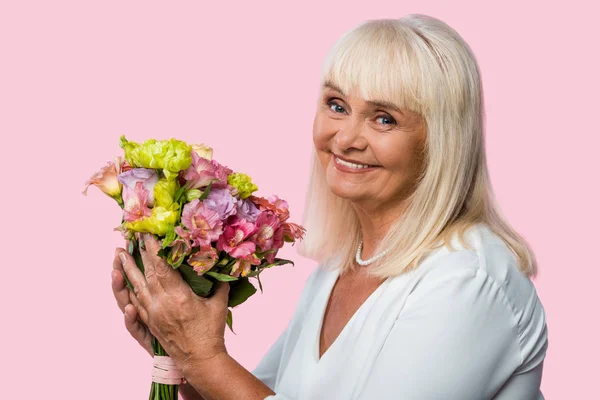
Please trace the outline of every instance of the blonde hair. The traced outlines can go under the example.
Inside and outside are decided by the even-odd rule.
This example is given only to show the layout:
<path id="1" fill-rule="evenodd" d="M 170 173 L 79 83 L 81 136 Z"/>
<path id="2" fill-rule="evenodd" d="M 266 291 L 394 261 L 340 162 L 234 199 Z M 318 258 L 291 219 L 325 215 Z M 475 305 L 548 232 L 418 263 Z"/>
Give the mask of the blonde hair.
<path id="1" fill-rule="evenodd" d="M 401 216 L 391 226 L 373 254 L 377 254 L 385 248 L 391 248 L 388 253 L 369 267 L 369 274 L 384 278 L 398 275 L 416 268 L 424 257 L 442 244 L 448 244 L 456 232 L 463 246 L 470 248 L 462 236 L 469 227 L 481 223 L 486 225 L 505 242 L 517 258 L 519 270 L 528 276 L 537 276 L 536 258 L 525 240 L 506 221 L 499 209 L 491 185 L 486 162 L 484 139 L 485 132 L 483 91 L 478 65 L 470 48 L 457 32 L 441 20 L 421 14 L 410 14 L 398 19 L 368 20 L 342 36 L 334 45 L 327 56 L 322 67 L 321 82 L 332 81 L 346 93 L 355 93 L 367 101 L 384 100 L 418 113 L 424 118 L 427 130 L 424 158 L 425 166 Z M 330 259 L 343 272 L 354 267 L 354 259 L 361 233 L 359 220 L 351 202 L 335 195 L 328 188 L 324 171 L 313 147 L 311 176 L 306 199 L 303 225 L 307 230 L 304 240 L 299 243 L 299 254 L 327 265 Z"/>

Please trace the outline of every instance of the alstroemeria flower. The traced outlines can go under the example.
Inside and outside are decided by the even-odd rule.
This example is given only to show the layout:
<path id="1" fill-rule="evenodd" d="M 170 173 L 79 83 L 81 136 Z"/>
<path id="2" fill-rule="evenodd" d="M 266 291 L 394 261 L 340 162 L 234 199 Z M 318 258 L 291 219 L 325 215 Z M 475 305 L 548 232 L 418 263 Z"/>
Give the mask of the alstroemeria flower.
<path id="1" fill-rule="evenodd" d="M 286 242 L 294 242 L 298 239 L 302 239 L 306 231 L 306 229 L 300 225 L 290 222 L 286 222 L 282 224 L 283 232 L 283 237 Z"/>
<path id="2" fill-rule="evenodd" d="M 200 276 L 211 269 L 217 261 L 218 257 L 216 250 L 212 246 L 208 245 L 209 246 L 201 246 L 199 251 L 193 254 L 189 257 L 187 262 Z"/>
<path id="3" fill-rule="evenodd" d="M 124 220 L 128 222 L 136 221 L 150 216 L 152 213 L 151 209 L 148 207 L 150 191 L 144 188 L 142 181 L 137 181 L 133 189 L 126 186 L 123 187 L 123 195 L 124 207 L 123 205 Z"/>
<path id="4" fill-rule="evenodd" d="M 193 247 L 210 245 L 210 243 L 217 240 L 223 231 L 223 226 L 218 212 L 212 210 L 204 206 L 200 199 L 196 199 L 184 206 L 181 218 L 181 222 L 186 229 L 180 226 L 175 227 L 175 232 L 183 238 L 191 240 Z"/>
<path id="5" fill-rule="evenodd" d="M 203 202 L 205 206 L 219 213 L 221 220 L 224 220 L 230 216 L 236 214 L 237 211 L 236 204 L 237 199 L 233 197 L 228 189 L 212 188 L 208 196 Z"/>
<path id="6" fill-rule="evenodd" d="M 118 175 L 118 180 L 126 187 L 133 190 L 138 182 L 142 182 L 144 189 L 148 190 L 147 201 L 148 207 L 154 207 L 154 187 L 159 179 L 154 169 L 140 168 L 134 168 Z"/>
<path id="7" fill-rule="evenodd" d="M 113 231 L 117 231 L 121 232 L 122 236 L 125 240 L 133 240 L 134 236 L 134 232 L 128 229 L 127 230 L 126 224 L 128 223 L 123 223 L 113 229 Z"/>
<path id="8" fill-rule="evenodd" d="M 190 241 L 186 239 L 182 238 L 177 238 L 169 244 L 171 250 L 167 259 L 170 265 L 180 265 L 185 257 L 191 253 L 192 247 Z"/>
<path id="9" fill-rule="evenodd" d="M 222 235 L 218 238 L 217 245 L 217 249 L 220 251 L 225 251 L 233 257 L 236 258 L 243 258 L 256 251 L 256 246 L 254 242 L 250 241 L 244 241 L 255 231 L 255 225 L 245 220 L 234 216 L 230 224 L 226 226 Z"/>
<path id="10" fill-rule="evenodd" d="M 283 233 L 283 229 L 280 229 L 281 223 L 275 213 L 271 211 L 263 211 L 258 217 L 256 221 L 256 230 L 251 239 L 258 247 L 259 245 L 261 252 L 275 248 L 279 248 L 283 246 L 283 241 L 282 237 Z"/>
<path id="11" fill-rule="evenodd" d="M 116 200 L 121 206 L 123 205 L 122 194 L 122 186 L 118 178 L 124 165 L 125 160 L 121 157 L 117 156 L 99 171 L 95 173 L 92 177 L 85 182 L 85 187 L 82 194 L 87 196 L 87 191 L 90 185 L 96 185 L 102 192 Z"/>
<path id="12" fill-rule="evenodd" d="M 243 277 L 247 276 L 250 271 L 251 273 L 251 265 L 258 265 L 262 262 L 253 252 L 244 258 L 237 259 L 232 268 L 230 274 L 231 276 L 238 277 L 241 275 Z"/>
<path id="13" fill-rule="evenodd" d="M 273 195 L 266 199 L 262 197 L 250 196 L 250 200 L 254 202 L 261 211 L 269 210 L 275 212 L 281 222 L 285 222 L 289 217 L 288 203 L 286 201 L 279 198 L 275 195 Z"/>

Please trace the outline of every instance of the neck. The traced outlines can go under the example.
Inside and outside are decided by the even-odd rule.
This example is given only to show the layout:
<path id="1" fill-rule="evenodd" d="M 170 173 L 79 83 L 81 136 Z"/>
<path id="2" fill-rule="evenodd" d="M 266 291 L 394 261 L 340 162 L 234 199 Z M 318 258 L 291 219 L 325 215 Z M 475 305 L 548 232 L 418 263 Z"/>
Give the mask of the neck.
<path id="1" fill-rule="evenodd" d="M 387 232 L 391 224 L 401 216 L 405 208 L 404 202 L 395 204 L 393 207 L 365 208 L 355 204 L 354 206 L 361 225 L 361 236 L 363 241 L 361 258 L 365 260 L 374 256 L 377 247 Z M 386 250 L 381 248 L 381 251 Z"/>

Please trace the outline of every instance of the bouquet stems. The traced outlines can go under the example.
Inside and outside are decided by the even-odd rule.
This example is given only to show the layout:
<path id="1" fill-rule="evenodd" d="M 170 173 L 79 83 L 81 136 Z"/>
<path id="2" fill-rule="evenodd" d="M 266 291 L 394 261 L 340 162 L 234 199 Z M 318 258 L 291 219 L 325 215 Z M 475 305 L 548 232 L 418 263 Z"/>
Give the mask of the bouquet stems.
<path id="1" fill-rule="evenodd" d="M 178 400 L 178 385 L 170 385 L 152 382 L 149 400 Z M 152 337 L 152 345 L 153 351 L 155 355 L 164 356 L 169 356 L 156 338 Z"/>
<path id="2" fill-rule="evenodd" d="M 178 400 L 178 385 L 172 385 L 152 382 L 149 400 Z M 139 269 L 144 273 L 144 267 L 143 262 L 136 239 L 132 238 L 129 244 L 128 252 L 132 255 Z M 168 354 L 156 338 L 152 336 L 151 344 L 154 355 L 161 356 L 168 356 Z M 123 272 L 128 288 L 133 289 L 132 285 L 123 270 Z"/>

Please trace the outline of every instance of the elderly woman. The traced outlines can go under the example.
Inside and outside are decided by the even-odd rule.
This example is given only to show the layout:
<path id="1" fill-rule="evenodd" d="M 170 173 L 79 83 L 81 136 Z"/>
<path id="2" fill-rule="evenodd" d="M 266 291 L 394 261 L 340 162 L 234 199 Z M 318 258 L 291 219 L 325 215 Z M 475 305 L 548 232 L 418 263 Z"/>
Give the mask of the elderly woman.
<path id="1" fill-rule="evenodd" d="M 144 277 L 126 251 L 118 249 L 113 277 L 113 289 L 129 332 L 149 351 L 149 330 L 157 337 L 185 375 L 187 383 L 180 387 L 185 399 L 388 399 L 419 400 L 544 399 L 539 387 L 548 342 L 544 311 L 530 278 L 538 273 L 535 258 L 524 239 L 509 226 L 496 206 L 489 179 L 484 148 L 484 113 L 480 72 L 470 48 L 452 28 L 435 18 L 413 13 L 397 20 L 369 20 L 342 36 L 325 59 L 313 130 L 315 151 L 303 225 L 308 231 L 300 253 L 320 262 L 309 277 L 290 322 L 253 372 L 246 370 L 228 354 L 223 340 L 227 308 L 228 285 L 221 283 L 213 298 L 196 298 L 177 273 L 155 255 L 159 245 L 154 237 L 146 237 L 146 250 L 141 253 L 147 266 Z M 136 295 L 125 289 L 121 267 L 131 278 Z"/>

